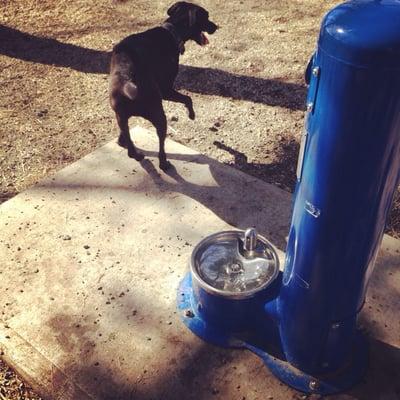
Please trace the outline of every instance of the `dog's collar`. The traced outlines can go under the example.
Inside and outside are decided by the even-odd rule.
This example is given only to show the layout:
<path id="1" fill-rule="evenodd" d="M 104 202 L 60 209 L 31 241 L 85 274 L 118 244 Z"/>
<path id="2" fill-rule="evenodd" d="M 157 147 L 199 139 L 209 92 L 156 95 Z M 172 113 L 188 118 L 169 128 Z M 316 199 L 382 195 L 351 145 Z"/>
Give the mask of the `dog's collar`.
<path id="1" fill-rule="evenodd" d="M 160 26 L 170 32 L 174 39 L 178 48 L 179 53 L 182 54 L 183 54 L 185 50 L 184 46 L 184 42 L 178 33 L 174 25 L 168 22 L 165 22 Z"/>

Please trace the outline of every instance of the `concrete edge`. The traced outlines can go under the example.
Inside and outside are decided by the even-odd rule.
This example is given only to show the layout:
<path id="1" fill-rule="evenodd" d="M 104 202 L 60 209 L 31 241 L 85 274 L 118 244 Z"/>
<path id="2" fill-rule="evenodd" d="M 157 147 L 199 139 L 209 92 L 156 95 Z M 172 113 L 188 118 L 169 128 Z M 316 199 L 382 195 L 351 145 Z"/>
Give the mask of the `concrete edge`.
<path id="1" fill-rule="evenodd" d="M 0 319 L 0 349 L 2 357 L 7 364 L 17 372 L 30 387 L 39 394 L 42 398 L 52 400 L 61 400 L 74 398 L 74 400 L 95 400 L 79 387 L 54 364 L 15 331 L 12 329 Z M 52 376 L 47 376 L 50 369 Z"/>

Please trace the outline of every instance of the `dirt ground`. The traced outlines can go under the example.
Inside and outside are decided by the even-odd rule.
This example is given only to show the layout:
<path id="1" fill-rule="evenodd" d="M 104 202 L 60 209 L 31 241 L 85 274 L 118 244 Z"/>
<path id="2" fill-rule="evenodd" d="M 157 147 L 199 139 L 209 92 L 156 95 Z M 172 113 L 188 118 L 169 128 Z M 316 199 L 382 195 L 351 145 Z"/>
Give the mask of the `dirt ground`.
<path id="1" fill-rule="evenodd" d="M 109 52 L 113 45 L 126 35 L 157 25 L 165 19 L 165 11 L 172 2 L 168 0 L 87 1 L 83 0 L 0 0 L 0 81 L 2 92 L 0 99 L 0 204 L 39 180 L 78 159 L 117 136 L 116 124 L 108 103 L 108 73 Z M 275 0 L 244 0 L 240 1 L 202 0 L 201 4 L 209 10 L 210 17 L 222 28 L 210 38 L 210 45 L 203 48 L 193 42 L 187 44 L 177 85 L 181 91 L 192 96 L 196 113 L 196 121 L 190 121 L 183 106 L 166 102 L 165 106 L 169 122 L 169 137 L 221 161 L 289 191 L 294 189 L 296 163 L 303 124 L 306 89 L 303 78 L 304 68 L 314 48 L 322 16 L 337 1 L 297 0 L 286 2 Z M 400 197 L 397 193 L 387 232 L 400 237 Z M 0 389 L 0 399 L 23 398 L 10 396 Z M 144 120 L 133 120 L 129 123 L 150 127 Z M 5 382 L 0 373 L 0 388 Z"/>

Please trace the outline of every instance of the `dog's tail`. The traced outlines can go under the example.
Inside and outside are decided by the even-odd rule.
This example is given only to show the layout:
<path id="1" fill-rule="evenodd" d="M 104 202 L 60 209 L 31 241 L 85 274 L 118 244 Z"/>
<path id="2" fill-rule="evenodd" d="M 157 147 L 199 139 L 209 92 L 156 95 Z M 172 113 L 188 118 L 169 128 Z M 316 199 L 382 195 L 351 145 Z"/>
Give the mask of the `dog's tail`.
<path id="1" fill-rule="evenodd" d="M 138 88 L 137 87 L 133 82 L 129 81 L 125 83 L 122 90 L 124 95 L 130 99 L 130 100 L 134 100 L 137 96 L 138 92 Z"/>

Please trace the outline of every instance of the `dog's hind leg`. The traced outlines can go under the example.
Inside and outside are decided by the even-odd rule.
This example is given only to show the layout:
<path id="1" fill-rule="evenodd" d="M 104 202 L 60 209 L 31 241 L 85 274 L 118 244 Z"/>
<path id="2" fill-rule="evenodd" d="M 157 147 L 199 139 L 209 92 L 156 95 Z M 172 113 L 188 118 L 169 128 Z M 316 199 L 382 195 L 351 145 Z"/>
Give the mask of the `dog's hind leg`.
<path id="1" fill-rule="evenodd" d="M 161 105 L 160 111 L 146 118 L 153 124 L 156 129 L 159 140 L 159 163 L 160 169 L 164 171 L 168 169 L 172 164 L 167 160 L 165 150 L 165 142 L 167 131 L 167 120 L 163 109 Z"/>
<path id="2" fill-rule="evenodd" d="M 120 134 L 118 140 L 118 144 L 128 150 L 128 156 L 135 159 L 135 160 L 139 161 L 143 160 L 144 156 L 142 153 L 138 152 L 131 139 L 129 129 L 128 121 L 128 117 L 116 112 L 116 117 L 118 125 L 120 130 Z"/>
<path id="3" fill-rule="evenodd" d="M 120 131 L 118 139 L 118 143 L 121 147 L 126 148 L 128 147 L 128 142 L 130 139 L 128 121 L 128 119 L 121 116 L 120 114 L 116 113 L 116 117 L 118 125 Z"/>

